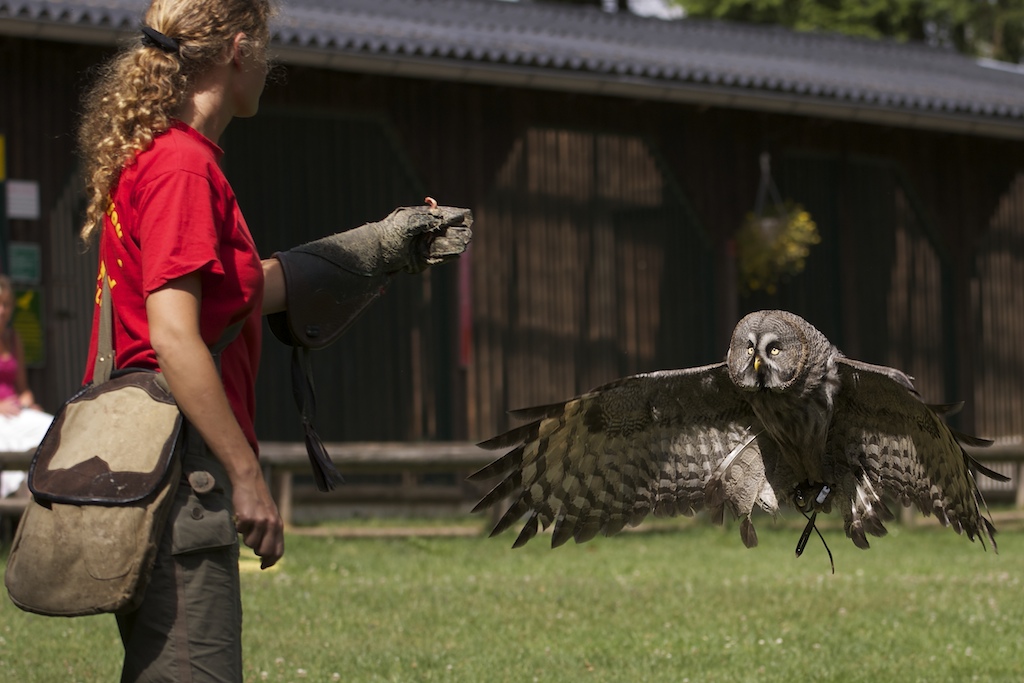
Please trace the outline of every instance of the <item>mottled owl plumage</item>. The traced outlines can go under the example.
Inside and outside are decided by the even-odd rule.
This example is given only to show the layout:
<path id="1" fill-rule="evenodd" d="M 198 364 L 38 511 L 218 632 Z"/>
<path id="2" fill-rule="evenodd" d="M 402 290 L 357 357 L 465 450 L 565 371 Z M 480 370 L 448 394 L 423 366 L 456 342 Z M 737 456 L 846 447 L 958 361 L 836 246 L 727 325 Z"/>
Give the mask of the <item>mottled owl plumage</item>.
<path id="1" fill-rule="evenodd" d="M 867 535 L 884 536 L 884 522 L 894 517 L 882 499 L 885 495 L 906 505 L 914 504 L 957 531 L 995 543 L 993 524 L 981 514 L 983 503 L 974 478 L 977 472 L 1002 479 L 970 458 L 960 445 L 988 443 L 953 432 L 941 418 L 956 406 L 928 406 L 919 398 L 909 377 L 899 371 L 846 358 L 824 335 L 799 316 L 785 311 L 762 311 L 748 315 L 736 325 L 725 362 L 689 369 L 662 371 L 623 378 L 562 403 L 515 411 L 512 415 L 532 421 L 480 444 L 487 449 L 513 449 L 476 473 L 471 478 L 504 477 L 476 506 L 477 511 L 509 498 L 512 502 L 491 535 L 499 533 L 526 517 L 515 548 L 553 524 L 553 548 L 571 539 L 581 542 L 637 524 L 648 515 L 690 515 L 704 508 L 720 523 L 727 512 L 741 519 L 740 534 L 748 548 L 758 543 L 750 515 L 756 506 L 774 514 L 783 503 L 814 514 L 839 509 L 847 534 L 858 547 L 868 548 Z"/>

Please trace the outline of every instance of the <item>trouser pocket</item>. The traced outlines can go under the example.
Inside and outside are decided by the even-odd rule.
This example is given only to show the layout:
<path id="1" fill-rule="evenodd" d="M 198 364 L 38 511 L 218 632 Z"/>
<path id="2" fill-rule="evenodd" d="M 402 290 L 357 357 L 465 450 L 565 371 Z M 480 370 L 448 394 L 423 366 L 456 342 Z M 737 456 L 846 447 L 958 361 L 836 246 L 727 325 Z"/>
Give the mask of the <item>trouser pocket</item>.
<path id="1" fill-rule="evenodd" d="M 208 450 L 191 425 L 187 425 L 186 442 L 187 446 L 183 464 L 183 473 L 176 500 L 171 512 L 172 555 L 180 555 L 236 546 L 239 541 L 233 515 L 228 478 L 222 467 Z"/>
<path id="2" fill-rule="evenodd" d="M 178 555 L 204 551 L 237 545 L 238 539 L 230 508 L 223 493 L 213 492 L 199 496 L 187 485 L 179 486 L 178 497 L 172 510 L 173 519 L 171 528 L 172 538 L 171 555 Z"/>

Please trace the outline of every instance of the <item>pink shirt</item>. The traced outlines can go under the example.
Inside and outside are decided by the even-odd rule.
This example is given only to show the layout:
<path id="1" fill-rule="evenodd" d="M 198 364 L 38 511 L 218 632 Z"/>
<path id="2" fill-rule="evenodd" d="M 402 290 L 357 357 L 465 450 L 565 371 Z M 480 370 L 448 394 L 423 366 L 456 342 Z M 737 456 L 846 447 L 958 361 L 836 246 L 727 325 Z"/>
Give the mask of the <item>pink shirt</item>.
<path id="1" fill-rule="evenodd" d="M 0 400 L 16 397 L 18 393 L 16 388 L 17 384 L 18 363 L 13 354 L 7 353 L 0 356 Z"/>

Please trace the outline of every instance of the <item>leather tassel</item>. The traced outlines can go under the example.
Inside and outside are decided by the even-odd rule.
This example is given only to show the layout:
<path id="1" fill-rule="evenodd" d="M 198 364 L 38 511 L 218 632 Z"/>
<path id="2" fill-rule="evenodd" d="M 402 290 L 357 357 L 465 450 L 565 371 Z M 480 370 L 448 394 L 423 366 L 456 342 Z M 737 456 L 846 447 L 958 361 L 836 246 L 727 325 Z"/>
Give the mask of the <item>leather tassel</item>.
<path id="1" fill-rule="evenodd" d="M 311 423 L 304 421 L 305 439 L 307 451 L 318 490 L 325 492 L 332 490 L 337 486 L 344 483 L 344 479 L 331 460 L 322 441 Z"/>
<path id="2" fill-rule="evenodd" d="M 301 416 L 307 452 L 318 490 L 325 492 L 332 490 L 338 485 L 344 483 L 344 479 L 331 460 L 327 451 L 313 424 L 316 409 L 315 390 L 309 357 L 310 350 L 304 347 L 294 346 L 292 353 L 292 374 L 293 394 Z"/>

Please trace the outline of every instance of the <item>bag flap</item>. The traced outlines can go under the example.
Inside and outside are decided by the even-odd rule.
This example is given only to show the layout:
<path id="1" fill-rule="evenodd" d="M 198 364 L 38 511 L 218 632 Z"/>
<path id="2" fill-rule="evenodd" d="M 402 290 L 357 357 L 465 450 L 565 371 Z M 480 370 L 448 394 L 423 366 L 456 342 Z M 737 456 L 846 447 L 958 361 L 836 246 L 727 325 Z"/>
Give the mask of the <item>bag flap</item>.
<path id="1" fill-rule="evenodd" d="M 62 406 L 36 452 L 29 470 L 28 486 L 39 502 L 109 504 L 124 504 L 144 499 L 165 479 L 182 427 L 182 417 L 176 404 L 157 372 L 133 371 L 113 377 L 104 383 L 87 385 Z"/>

